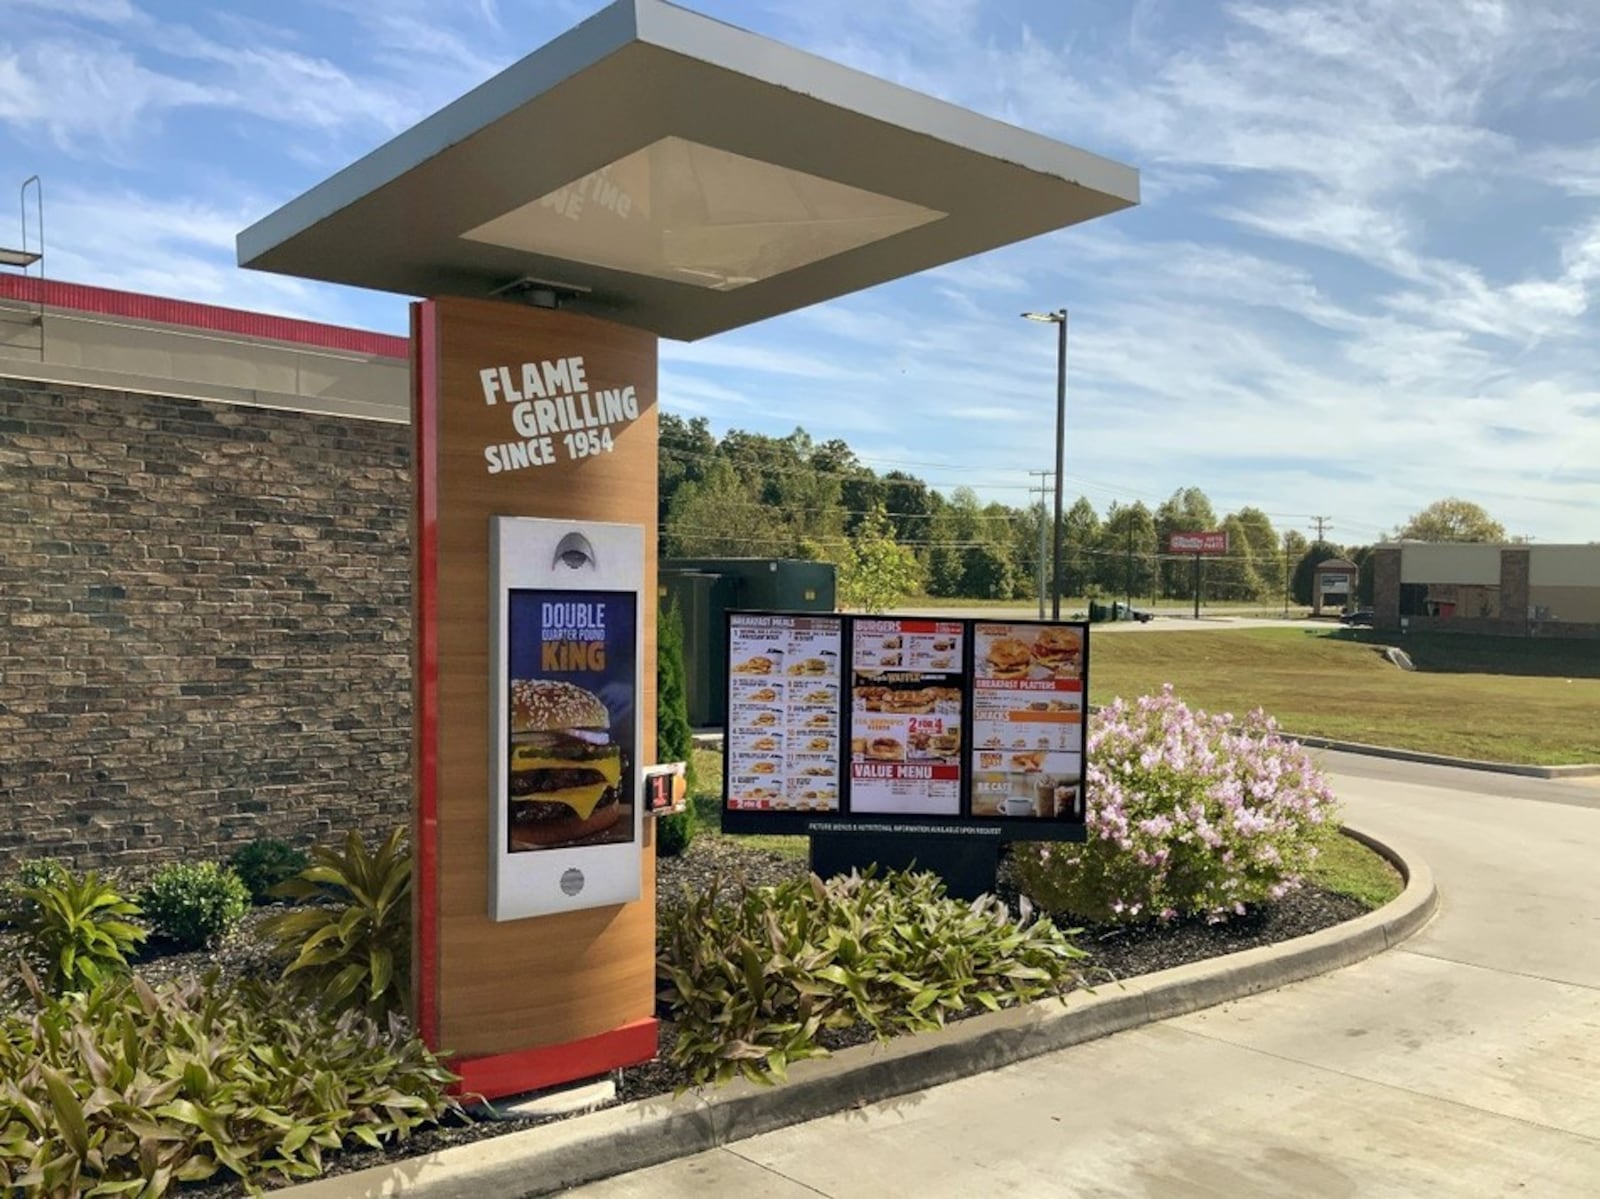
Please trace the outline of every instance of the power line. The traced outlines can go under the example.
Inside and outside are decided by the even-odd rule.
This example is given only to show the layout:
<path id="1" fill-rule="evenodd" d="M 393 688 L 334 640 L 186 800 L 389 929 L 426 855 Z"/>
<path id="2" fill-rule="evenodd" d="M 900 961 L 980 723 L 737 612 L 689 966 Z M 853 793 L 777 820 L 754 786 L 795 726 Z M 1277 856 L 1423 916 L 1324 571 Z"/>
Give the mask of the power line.
<path id="1" fill-rule="evenodd" d="M 929 490 L 953 485 L 945 483 L 931 483 L 918 479 L 891 479 L 840 473 L 806 466 L 779 466 L 741 458 L 662 447 L 662 452 L 677 457 L 724 462 L 733 467 L 743 467 L 770 474 L 810 476 L 869 485 L 922 487 Z M 1035 484 L 1001 484 L 993 486 L 1010 490 L 1027 490 L 1030 494 L 1030 509 L 1009 509 L 1006 513 L 965 512 L 958 514 L 960 520 L 1013 522 L 1032 518 L 1031 502 L 1040 490 Z M 805 506 L 784 504 L 781 512 L 838 513 L 859 516 L 872 515 L 871 511 L 831 506 Z M 949 509 L 950 501 L 941 497 L 948 508 L 941 511 L 906 511 L 885 509 L 884 514 L 892 518 L 933 520 Z M 1029 475 L 1054 474 L 1034 471 Z"/>
<path id="2" fill-rule="evenodd" d="M 808 541 L 825 546 L 841 544 L 849 540 L 846 535 L 838 533 L 807 535 L 803 532 L 776 533 L 770 536 L 728 533 L 723 527 L 661 523 L 658 527 L 659 536 L 691 537 L 697 540 L 754 546 L 762 546 L 796 540 Z M 1004 549 L 1015 548 L 1011 543 L 984 539 L 962 538 L 930 538 L 922 539 L 896 540 L 896 544 L 911 548 L 954 549 L 977 548 Z M 1065 542 L 1064 550 L 1092 557 L 1122 559 L 1130 555 L 1128 550 Z M 1135 559 L 1151 562 L 1187 562 L 1193 555 L 1136 549 L 1131 555 Z M 1210 562 L 1265 563 L 1269 558 L 1247 555 L 1210 555 Z"/>
<path id="3" fill-rule="evenodd" d="M 750 469 L 766 475 L 805 476 L 878 487 L 911 487 L 930 491 L 971 486 L 969 481 L 927 480 L 918 478 L 896 479 L 879 475 L 867 464 L 872 461 L 958 470 L 977 470 L 982 468 L 861 456 L 863 473 L 826 469 L 808 464 L 786 465 L 763 461 L 759 455 L 718 450 L 708 452 L 663 445 L 659 452 L 678 459 L 727 463 L 730 467 Z M 1135 491 L 1064 472 L 1063 479 L 1080 487 L 1133 498 L 1153 512 L 1167 501 L 1156 501 Z M 1306 519 L 1316 526 L 1319 542 L 1333 525 L 1330 516 L 1262 512 L 1268 519 L 1285 520 Z M 964 513 L 963 519 L 1014 522 L 1033 513 L 1014 511 L 1010 514 Z M 1033 483 L 995 483 L 983 484 L 985 490 L 1027 491 L 1031 502 L 1038 489 Z M 861 510 L 829 508 L 803 509 L 785 505 L 784 511 L 836 511 L 855 516 L 871 514 Z M 903 519 L 932 519 L 935 513 L 886 511 L 887 516 Z M 1028 472 L 1031 476 L 1051 472 Z"/>
<path id="4" fill-rule="evenodd" d="M 1039 541 L 1037 560 L 1038 615 L 1042 621 L 1046 614 L 1047 560 L 1050 554 L 1047 539 L 1048 525 L 1045 504 L 1054 484 L 1046 481 L 1053 479 L 1054 472 L 1049 470 L 1028 471 L 1029 476 L 1040 479 L 1037 488 L 1030 487 L 1030 503 L 1036 493 L 1039 497 L 1039 517 L 1038 521 Z"/>

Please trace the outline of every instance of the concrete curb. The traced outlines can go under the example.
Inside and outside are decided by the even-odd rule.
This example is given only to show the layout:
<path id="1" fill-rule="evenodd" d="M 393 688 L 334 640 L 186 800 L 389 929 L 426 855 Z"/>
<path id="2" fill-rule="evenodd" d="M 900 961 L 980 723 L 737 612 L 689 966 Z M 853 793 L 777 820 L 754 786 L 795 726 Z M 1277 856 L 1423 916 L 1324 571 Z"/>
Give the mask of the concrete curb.
<path id="1" fill-rule="evenodd" d="M 942 1031 L 842 1050 L 831 1058 L 796 1064 L 786 1086 L 760 1087 L 740 1081 L 710 1093 L 641 1101 L 392 1164 L 275 1191 L 287 1199 L 362 1199 L 400 1194 L 416 1199 L 478 1199 L 482 1196 L 538 1196 L 689 1155 L 793 1124 L 916 1091 L 1125 1030 L 1275 988 L 1360 961 L 1410 937 L 1433 916 L 1438 900 L 1431 869 L 1413 852 L 1346 827 L 1344 832 L 1388 858 L 1407 880 L 1401 896 L 1363 917 L 1293 940 L 1099 987 L 1098 993 L 1045 1001 L 963 1021 Z"/>
<path id="2" fill-rule="evenodd" d="M 1339 741 L 1326 738 L 1283 732 L 1283 736 L 1310 747 L 1409 762 L 1546 779 L 1557 779 L 1600 776 L 1600 763 L 1549 766 L 1496 762 L 1459 758 L 1419 751 Z"/>

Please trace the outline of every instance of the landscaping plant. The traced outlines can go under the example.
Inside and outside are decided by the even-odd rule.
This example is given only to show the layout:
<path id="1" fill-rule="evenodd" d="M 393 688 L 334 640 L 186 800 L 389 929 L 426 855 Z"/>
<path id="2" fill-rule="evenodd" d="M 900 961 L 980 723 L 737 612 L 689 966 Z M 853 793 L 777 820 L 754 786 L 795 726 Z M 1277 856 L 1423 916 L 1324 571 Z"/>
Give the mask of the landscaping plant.
<path id="1" fill-rule="evenodd" d="M 141 893 L 141 906 L 154 934 L 185 949 L 198 949 L 214 945 L 241 923 L 250 906 L 249 892 L 245 884 L 233 871 L 214 862 L 179 862 L 164 866 L 156 872 Z"/>
<path id="2" fill-rule="evenodd" d="M 24 960 L 43 975 L 46 987 L 53 993 L 83 990 L 128 969 L 127 955 L 146 939 L 147 933 L 134 923 L 141 915 L 140 908 L 92 871 L 80 878 L 64 871 L 54 881 L 22 888 L 14 923 L 22 941 Z"/>
<path id="3" fill-rule="evenodd" d="M 296 875 L 310 863 L 307 855 L 283 841 L 271 838 L 258 838 L 239 848 L 230 858 L 229 865 L 246 885 L 253 903 L 263 904 L 271 901 L 273 888 Z"/>
<path id="4" fill-rule="evenodd" d="M 25 858 L 19 863 L 13 876 L 0 883 L 0 920 L 8 922 L 13 921 L 21 909 L 30 902 L 23 898 L 23 892 L 31 888 L 60 883 L 70 875 L 68 864 L 62 859 L 50 857 Z"/>
<path id="5" fill-rule="evenodd" d="M 854 875 L 824 881 L 815 876 L 774 887 L 714 887 L 666 911 L 661 920 L 657 974 L 664 984 L 660 997 L 677 1029 L 670 1060 L 687 1070 L 694 1085 L 725 1082 L 738 1074 L 758 1082 L 784 1081 L 789 1063 L 828 1052 L 816 1039 L 822 1030 L 865 1024 L 879 1037 L 940 1027 L 947 1016 L 982 1007 L 991 1010 L 1055 993 L 1081 981 L 1075 964 L 1085 956 L 1049 919 L 1014 918 L 1001 901 L 987 896 L 967 904 L 947 897 L 943 882 L 932 874 L 905 872 L 878 877 Z"/>
<path id="6" fill-rule="evenodd" d="M 334 1009 L 359 1008 L 376 1017 L 405 1012 L 410 990 L 411 895 L 412 859 L 404 842 L 405 830 L 396 828 L 376 852 L 370 852 L 359 833 L 348 832 L 342 850 L 314 847 L 311 865 L 273 890 L 275 895 L 301 902 L 293 909 L 263 922 L 262 929 L 276 957 L 287 964 L 282 978 L 304 996 Z"/>
<path id="7" fill-rule="evenodd" d="M 657 625 L 657 760 L 661 762 L 686 762 L 688 771 L 687 780 L 690 795 L 694 793 L 696 782 L 693 759 L 693 740 L 687 702 L 684 637 L 678 606 L 674 603 L 658 606 Z M 684 813 L 656 818 L 656 851 L 659 856 L 670 857 L 683 853 L 692 842 L 696 829 L 696 815 L 691 804 Z"/>
<path id="8" fill-rule="evenodd" d="M 285 996 L 255 983 L 218 988 L 214 976 L 151 988 L 139 979 L 121 978 L 102 982 L 85 993 L 52 999 L 34 987 L 35 1011 L 0 1016 L 0 1194 L 79 1197 L 122 1195 L 158 1199 L 182 1183 L 236 1175 L 250 1185 L 303 1180 L 321 1173 L 323 1153 L 353 1140 L 372 1147 L 407 1137 L 414 1128 L 458 1110 L 445 1091 L 456 1079 L 420 1043 L 359 1013 L 307 1013 Z"/>
<path id="9" fill-rule="evenodd" d="M 1304 747 L 1277 734 L 1275 721 L 1256 711 L 1239 721 L 1227 714 L 1211 716 L 1188 708 L 1168 686 L 1159 694 L 1130 704 L 1118 699 L 1094 716 L 1088 744 L 1086 842 L 1079 844 L 1018 844 L 1013 857 L 1021 890 L 1048 910 L 1096 923 L 1133 923 L 1200 914 L 1215 922 L 1246 911 L 1246 905 L 1277 899 L 1296 886 L 1316 855 L 1319 836 L 1339 819 L 1333 794 Z"/>

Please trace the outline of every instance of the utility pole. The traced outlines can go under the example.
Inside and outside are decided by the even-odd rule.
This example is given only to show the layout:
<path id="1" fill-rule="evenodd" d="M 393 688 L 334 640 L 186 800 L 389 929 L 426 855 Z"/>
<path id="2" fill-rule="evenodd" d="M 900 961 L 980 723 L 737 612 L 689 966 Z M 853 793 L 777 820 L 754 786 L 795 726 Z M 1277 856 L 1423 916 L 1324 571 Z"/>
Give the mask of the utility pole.
<path id="1" fill-rule="evenodd" d="M 1057 355 L 1054 503 L 1054 547 L 1052 569 L 1052 619 L 1059 621 L 1062 588 L 1063 550 L 1063 522 L 1062 518 L 1063 490 L 1067 345 L 1068 341 L 1068 310 L 1064 308 L 1048 313 L 1026 312 L 1021 315 L 1026 319 L 1057 325 L 1058 340 Z"/>
<path id="2" fill-rule="evenodd" d="M 1038 487 L 1030 486 L 1030 496 L 1038 493 L 1040 505 L 1038 573 L 1037 571 L 1039 619 L 1044 620 L 1046 613 L 1046 561 L 1048 556 L 1047 541 L 1047 520 L 1045 500 L 1049 494 L 1049 487 L 1046 481 L 1053 475 L 1052 471 L 1029 471 L 1030 477 L 1038 477 L 1040 481 Z"/>
<path id="3" fill-rule="evenodd" d="M 1309 519 L 1316 525 L 1317 542 L 1321 544 L 1324 540 L 1325 527 L 1332 527 L 1332 522 L 1331 517 L 1323 516 L 1313 516 Z"/>
<path id="4" fill-rule="evenodd" d="M 1127 606 L 1131 617 L 1132 605 L 1133 581 L 1133 534 L 1131 513 L 1126 523 L 1127 533 L 1127 549 L 1125 586 L 1127 594 Z"/>
<path id="5" fill-rule="evenodd" d="M 1284 601 L 1283 615 L 1286 620 L 1289 614 L 1290 590 L 1290 567 L 1288 553 L 1288 542 L 1286 533 L 1282 552 L 1283 597 Z"/>

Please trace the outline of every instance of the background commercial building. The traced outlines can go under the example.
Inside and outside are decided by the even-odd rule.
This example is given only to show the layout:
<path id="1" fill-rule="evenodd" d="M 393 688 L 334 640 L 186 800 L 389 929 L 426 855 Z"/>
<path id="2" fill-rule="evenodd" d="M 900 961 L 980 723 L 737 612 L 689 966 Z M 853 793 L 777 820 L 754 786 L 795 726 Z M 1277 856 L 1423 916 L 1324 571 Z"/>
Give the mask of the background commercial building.
<path id="1" fill-rule="evenodd" d="M 1516 545 L 1408 542 L 1375 549 L 1374 619 L 1378 628 L 1549 637 L 1600 638 L 1600 545 Z"/>

